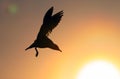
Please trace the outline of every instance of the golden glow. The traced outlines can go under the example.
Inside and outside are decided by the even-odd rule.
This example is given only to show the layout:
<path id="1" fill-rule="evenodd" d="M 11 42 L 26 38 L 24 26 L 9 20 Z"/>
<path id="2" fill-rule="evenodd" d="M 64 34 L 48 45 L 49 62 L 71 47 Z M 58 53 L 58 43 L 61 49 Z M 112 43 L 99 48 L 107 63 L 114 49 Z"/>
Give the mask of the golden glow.
<path id="1" fill-rule="evenodd" d="M 3 64 L 1 64 L 1 66 L 0 79 L 76 79 L 76 75 L 80 72 L 81 72 L 84 66 L 85 65 L 89 64 L 88 62 L 94 61 L 98 60 L 107 61 L 108 64 L 104 67 L 106 67 L 111 64 L 112 64 L 116 67 L 111 67 L 114 69 L 119 69 L 115 71 L 120 70 L 120 19 L 119 15 L 120 9 L 119 10 L 120 5 L 115 4 L 120 3 L 120 1 L 115 1 L 111 2 L 106 0 L 100 0 L 102 1 L 94 0 L 90 1 L 90 0 L 85 1 L 81 0 L 72 1 L 60 0 L 56 0 L 52 1 L 48 0 L 50 2 L 46 2 L 46 0 L 40 1 L 28 0 L 22 1 L 24 0 L 14 0 L 17 8 L 18 8 L 19 5 L 19 12 L 14 16 L 7 14 L 6 13 L 6 9 L 4 10 L 4 6 L 9 6 L 9 3 L 6 4 L 6 0 L 0 0 L 3 2 L 5 1 L 5 5 L 2 7 L 0 7 L 1 11 L 0 15 L 2 18 L 0 22 L 1 26 L 2 26 L 1 33 L 2 34 L 1 41 L 1 55 L 0 59 Z M 50 6 L 51 8 L 51 2 L 55 8 L 56 12 L 60 10 L 64 10 L 64 15 L 60 23 L 59 24 L 53 31 L 50 35 L 50 39 L 54 41 L 60 48 L 63 52 L 61 53 L 57 51 L 49 49 L 38 49 L 39 51 L 39 55 L 37 59 L 35 56 L 35 50 L 31 49 L 27 51 L 23 50 L 27 47 L 34 41 L 42 23 L 43 18 L 46 11 Z M 109 4 L 111 5 L 109 6 L 107 5 L 103 6 L 104 3 Z M 15 4 L 11 2 L 10 4 Z M 45 5 L 40 5 L 40 4 L 44 4 Z M 118 5 L 118 8 L 114 8 L 117 7 Z M 107 9 L 104 8 L 107 7 Z M 94 3 L 92 4 L 89 3 Z M 109 12 L 107 11 L 110 10 Z"/>
<path id="2" fill-rule="evenodd" d="M 120 71 L 118 71 L 118 69 L 112 64 L 108 62 L 99 60 L 97 60 L 92 62 L 91 62 L 87 64 L 82 68 L 78 74 L 77 79 L 120 79 Z"/>

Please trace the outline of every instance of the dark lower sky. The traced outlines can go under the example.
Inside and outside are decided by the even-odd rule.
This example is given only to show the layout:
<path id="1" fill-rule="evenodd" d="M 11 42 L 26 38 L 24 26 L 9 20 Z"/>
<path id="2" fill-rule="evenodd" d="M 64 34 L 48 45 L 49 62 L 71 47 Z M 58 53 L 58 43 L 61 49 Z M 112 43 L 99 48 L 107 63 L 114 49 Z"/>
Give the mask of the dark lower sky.
<path id="1" fill-rule="evenodd" d="M 83 65 L 84 66 L 88 61 L 99 60 L 97 59 L 108 61 L 114 64 L 119 71 L 120 71 L 120 61 L 119 63 L 120 57 L 120 1 L 118 0 L 68 0 L 70 1 L 62 0 L 0 0 L 0 37 L 1 35 L 0 42 L 0 79 L 76 79 L 76 75 L 79 71 Z M 51 6 L 54 6 L 54 13 L 58 12 L 58 11 L 62 10 L 64 11 L 64 15 L 61 21 L 58 26 L 54 29 L 52 33 L 49 37 L 57 44 L 59 45 L 63 52 L 61 53 L 57 51 L 46 48 L 44 49 L 39 49 L 40 54 L 39 55 L 37 59 L 35 56 L 35 50 L 31 49 L 27 51 L 23 50 L 27 47 L 34 41 L 42 23 L 43 17 L 45 13 Z"/>

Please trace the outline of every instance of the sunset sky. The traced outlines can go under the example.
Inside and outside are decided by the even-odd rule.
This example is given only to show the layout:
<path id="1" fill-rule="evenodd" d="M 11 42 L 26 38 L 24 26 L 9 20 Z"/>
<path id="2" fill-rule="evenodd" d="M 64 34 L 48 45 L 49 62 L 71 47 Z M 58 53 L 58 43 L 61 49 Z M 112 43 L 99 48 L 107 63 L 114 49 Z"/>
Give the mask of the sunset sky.
<path id="1" fill-rule="evenodd" d="M 118 0 L 0 0 L 0 37 L 1 35 L 0 42 L 0 79 L 76 79 L 76 76 L 85 65 L 90 62 L 100 60 L 108 62 L 114 65 L 116 69 L 120 72 L 120 1 Z M 50 35 L 49 38 L 55 42 L 59 46 L 62 51 L 62 52 L 57 51 L 46 48 L 44 49 L 39 48 L 39 55 L 36 59 L 35 54 L 35 49 L 32 49 L 25 51 L 25 48 L 29 46 L 35 39 L 42 23 L 43 21 L 43 17 L 47 10 L 54 5 L 54 13 L 58 12 L 58 11 L 62 10 L 64 11 L 64 15 L 62 18 L 61 22 L 59 24 L 53 31 Z"/>

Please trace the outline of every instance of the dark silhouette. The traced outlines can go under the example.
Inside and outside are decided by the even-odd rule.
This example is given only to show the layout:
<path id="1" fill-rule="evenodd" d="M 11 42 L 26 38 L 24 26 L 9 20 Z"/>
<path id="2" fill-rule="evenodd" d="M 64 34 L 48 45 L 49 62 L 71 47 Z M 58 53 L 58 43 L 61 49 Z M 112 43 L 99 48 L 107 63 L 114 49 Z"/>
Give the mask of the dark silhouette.
<path id="1" fill-rule="evenodd" d="M 24 50 L 27 50 L 31 48 L 35 48 L 36 52 L 36 58 L 38 56 L 38 52 L 37 48 L 49 48 L 60 51 L 61 52 L 62 52 L 58 46 L 59 45 L 56 45 L 53 41 L 48 38 L 48 36 L 56 26 L 57 26 L 61 19 L 63 15 L 63 11 L 61 11 L 53 15 L 52 16 L 53 11 L 53 7 L 51 7 L 46 13 L 43 20 L 43 23 L 39 32 L 35 41 L 27 48 Z"/>

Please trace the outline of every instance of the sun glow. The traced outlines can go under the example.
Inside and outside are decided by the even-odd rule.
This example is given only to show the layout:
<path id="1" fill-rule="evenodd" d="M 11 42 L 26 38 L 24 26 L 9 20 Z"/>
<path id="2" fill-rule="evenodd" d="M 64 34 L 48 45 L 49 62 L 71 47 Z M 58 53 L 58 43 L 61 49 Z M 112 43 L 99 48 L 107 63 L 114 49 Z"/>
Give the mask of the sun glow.
<path id="1" fill-rule="evenodd" d="M 108 62 L 102 61 L 96 61 L 89 63 L 81 69 L 79 73 L 78 74 L 77 78 L 75 79 L 120 79 L 120 71 L 112 64 Z"/>

